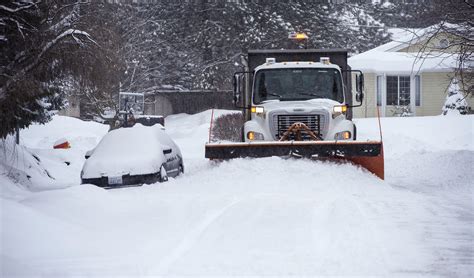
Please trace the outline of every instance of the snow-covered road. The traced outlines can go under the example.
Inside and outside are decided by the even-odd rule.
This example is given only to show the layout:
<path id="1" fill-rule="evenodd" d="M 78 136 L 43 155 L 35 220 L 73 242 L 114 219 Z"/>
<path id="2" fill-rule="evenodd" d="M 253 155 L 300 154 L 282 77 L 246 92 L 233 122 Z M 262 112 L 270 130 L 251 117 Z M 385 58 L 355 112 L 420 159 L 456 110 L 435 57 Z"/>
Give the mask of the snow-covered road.
<path id="1" fill-rule="evenodd" d="M 210 117 L 210 111 L 194 115 L 177 115 L 166 118 L 167 131 L 182 149 L 187 174 L 165 183 L 108 191 L 85 185 L 32 193 L 9 189 L 2 191 L 1 230 L 1 256 L 2 274 L 37 274 L 45 276 L 90 275 L 102 276 L 191 275 L 211 276 L 248 275 L 310 276 L 317 275 L 399 276 L 425 276 L 468 277 L 474 275 L 474 248 L 473 133 L 474 117 L 457 118 L 437 117 L 402 119 L 383 119 L 387 179 L 383 181 L 360 168 L 346 164 L 283 158 L 241 159 L 219 163 L 208 162 L 203 158 Z M 375 137 L 377 128 L 373 119 L 357 121 L 361 137 Z M 35 141 L 30 147 L 40 147 Z"/>

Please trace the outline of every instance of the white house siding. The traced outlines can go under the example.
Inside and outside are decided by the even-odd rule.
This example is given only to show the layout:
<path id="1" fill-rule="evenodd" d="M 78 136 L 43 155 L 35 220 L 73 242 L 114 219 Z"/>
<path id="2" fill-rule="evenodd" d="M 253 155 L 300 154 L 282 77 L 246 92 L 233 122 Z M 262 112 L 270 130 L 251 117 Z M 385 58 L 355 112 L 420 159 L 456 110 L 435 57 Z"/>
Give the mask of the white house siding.
<path id="1" fill-rule="evenodd" d="M 396 52 L 419 53 L 422 49 L 426 53 L 433 51 L 438 51 L 451 53 L 455 53 L 459 51 L 459 38 L 449 34 L 441 33 L 436 36 L 432 37 L 428 40 L 428 39 L 421 40 L 421 41 L 400 49 Z M 441 40 L 447 40 L 449 47 L 447 48 L 441 44 Z"/>
<path id="2" fill-rule="evenodd" d="M 453 73 L 445 72 L 438 72 L 434 73 L 421 73 L 421 88 L 422 92 L 421 97 L 421 106 L 416 108 L 416 116 L 427 116 L 440 115 L 445 102 L 447 93 L 447 89 L 450 83 Z"/>
<path id="3" fill-rule="evenodd" d="M 440 115 L 443 104 L 444 105 L 447 93 L 447 89 L 453 75 L 453 72 L 432 72 L 430 73 L 421 73 L 421 105 L 416 107 L 416 116 L 429 116 Z M 364 73 L 365 81 L 365 99 L 363 105 L 357 108 L 353 108 L 353 114 L 354 118 L 377 117 L 376 94 L 376 73 Z M 380 107 L 381 116 L 391 117 L 393 113 L 393 107 L 388 105 L 384 107 L 386 108 Z M 470 105 L 472 105 L 473 99 L 469 97 L 467 100 Z M 385 94 L 386 84 L 383 85 L 383 94 Z M 355 95 L 354 91 L 353 101 L 356 105 Z M 414 94 L 414 81 L 411 85 Z M 387 97 L 383 96 L 383 100 L 385 101 Z M 386 79 L 384 77 L 383 82 L 385 83 Z M 353 85 L 355 81 L 353 77 Z M 408 74 L 400 74 L 403 75 L 410 75 Z"/>
<path id="4" fill-rule="evenodd" d="M 353 108 L 353 118 L 377 117 L 376 102 L 376 75 L 373 73 L 364 73 L 364 90 L 365 96 L 363 105 L 361 107 Z M 353 104 L 358 104 L 355 98 L 355 88 L 353 88 Z M 352 84 L 355 84 L 355 75 L 353 75 L 353 79 Z"/>

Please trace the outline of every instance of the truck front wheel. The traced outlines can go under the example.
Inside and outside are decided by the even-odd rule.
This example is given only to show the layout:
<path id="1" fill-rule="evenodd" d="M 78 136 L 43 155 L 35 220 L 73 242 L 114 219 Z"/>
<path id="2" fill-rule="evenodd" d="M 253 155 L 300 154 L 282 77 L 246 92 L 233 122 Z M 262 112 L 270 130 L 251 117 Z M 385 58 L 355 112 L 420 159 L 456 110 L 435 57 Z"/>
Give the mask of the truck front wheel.
<path id="1" fill-rule="evenodd" d="M 353 140 L 355 141 L 357 138 L 357 128 L 355 124 L 353 124 Z"/>

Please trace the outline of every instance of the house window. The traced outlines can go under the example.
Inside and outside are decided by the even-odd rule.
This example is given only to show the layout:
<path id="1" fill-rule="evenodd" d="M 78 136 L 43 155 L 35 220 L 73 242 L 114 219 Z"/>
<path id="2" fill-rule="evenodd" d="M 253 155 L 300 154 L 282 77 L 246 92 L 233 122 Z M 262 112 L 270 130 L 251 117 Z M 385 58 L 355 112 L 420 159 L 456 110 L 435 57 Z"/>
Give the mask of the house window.
<path id="1" fill-rule="evenodd" d="M 439 48 L 441 49 L 445 49 L 449 47 L 450 43 L 447 39 L 441 39 L 439 42 Z"/>
<path id="2" fill-rule="evenodd" d="M 421 82 L 420 75 L 416 75 L 415 78 L 415 105 L 417 106 L 421 106 Z"/>
<path id="3" fill-rule="evenodd" d="M 410 76 L 387 76 L 387 105 L 410 105 Z"/>
<path id="4" fill-rule="evenodd" d="M 377 106 L 382 106 L 382 77 L 384 76 L 377 76 L 376 83 L 377 102 Z"/>

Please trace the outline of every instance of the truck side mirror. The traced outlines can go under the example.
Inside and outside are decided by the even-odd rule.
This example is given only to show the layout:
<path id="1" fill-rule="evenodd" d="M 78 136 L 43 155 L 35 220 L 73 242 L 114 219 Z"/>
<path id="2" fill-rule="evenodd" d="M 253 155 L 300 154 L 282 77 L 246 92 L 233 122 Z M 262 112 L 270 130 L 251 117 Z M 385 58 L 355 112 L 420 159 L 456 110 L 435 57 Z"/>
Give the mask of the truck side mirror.
<path id="1" fill-rule="evenodd" d="M 364 77 L 362 73 L 356 75 L 356 101 L 360 103 L 362 103 L 364 98 L 363 87 L 364 89 Z"/>
<path id="2" fill-rule="evenodd" d="M 363 91 L 364 85 L 364 77 L 362 73 L 357 75 L 356 76 L 356 90 L 359 94 L 360 93 Z"/>

